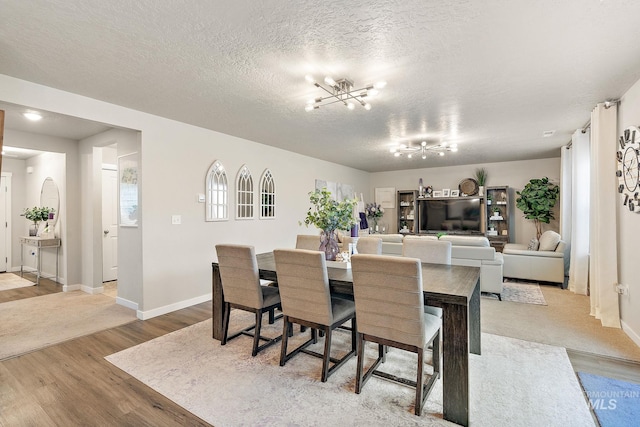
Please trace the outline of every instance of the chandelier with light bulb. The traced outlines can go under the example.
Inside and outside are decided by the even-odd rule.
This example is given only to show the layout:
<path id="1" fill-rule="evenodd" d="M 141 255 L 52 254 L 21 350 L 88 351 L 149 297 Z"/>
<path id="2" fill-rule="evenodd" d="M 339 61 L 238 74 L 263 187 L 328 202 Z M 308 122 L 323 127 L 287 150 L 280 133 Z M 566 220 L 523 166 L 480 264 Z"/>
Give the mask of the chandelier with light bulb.
<path id="1" fill-rule="evenodd" d="M 328 93 L 328 95 L 308 100 L 305 110 L 309 112 L 324 106 L 336 103 L 341 103 L 351 110 L 355 109 L 355 104 L 358 103 L 367 110 L 371 110 L 371 105 L 368 100 L 377 95 L 380 89 L 386 87 L 386 82 L 382 81 L 359 89 L 354 89 L 353 81 L 345 78 L 339 80 L 335 80 L 328 76 L 324 78 L 324 84 L 317 82 L 312 76 L 308 75 L 304 77 L 310 83 Z"/>
<path id="2" fill-rule="evenodd" d="M 389 150 L 395 157 L 399 157 L 405 155 L 409 158 L 413 158 L 413 155 L 420 154 L 422 159 L 426 159 L 429 152 L 430 153 L 436 153 L 440 156 L 444 156 L 446 151 L 454 152 L 458 152 L 457 144 L 448 145 L 446 142 L 431 146 L 427 146 L 427 141 L 422 141 L 419 146 L 410 146 L 412 145 L 401 144 L 397 147 L 393 147 Z"/>

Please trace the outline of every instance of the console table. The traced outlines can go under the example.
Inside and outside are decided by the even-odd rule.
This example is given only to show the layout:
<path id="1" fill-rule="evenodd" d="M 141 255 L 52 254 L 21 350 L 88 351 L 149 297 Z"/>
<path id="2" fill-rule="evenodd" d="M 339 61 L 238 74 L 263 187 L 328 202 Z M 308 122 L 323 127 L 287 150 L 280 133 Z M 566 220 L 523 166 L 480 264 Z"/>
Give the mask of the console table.
<path id="1" fill-rule="evenodd" d="M 20 237 L 21 251 L 20 275 L 23 276 L 24 254 L 24 246 L 28 246 L 35 247 L 37 252 L 36 285 L 39 285 L 39 281 L 42 276 L 41 273 L 41 250 L 44 248 L 56 248 L 56 266 L 55 281 L 58 282 L 59 249 L 61 245 L 61 241 L 60 238 L 23 237 Z"/>

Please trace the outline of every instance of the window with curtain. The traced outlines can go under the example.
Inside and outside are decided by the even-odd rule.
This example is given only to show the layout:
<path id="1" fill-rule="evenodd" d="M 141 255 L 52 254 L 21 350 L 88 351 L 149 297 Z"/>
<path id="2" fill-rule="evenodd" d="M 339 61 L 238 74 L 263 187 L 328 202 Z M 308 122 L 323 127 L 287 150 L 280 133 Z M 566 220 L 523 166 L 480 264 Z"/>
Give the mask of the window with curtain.
<path id="1" fill-rule="evenodd" d="M 220 161 L 216 160 L 210 168 L 206 176 L 206 221 L 215 221 L 228 220 L 228 182 L 226 173 L 224 167 Z"/>
<path id="2" fill-rule="evenodd" d="M 238 173 L 236 187 L 236 219 L 252 219 L 254 216 L 254 207 L 253 180 L 249 168 L 245 165 L 241 167 Z"/>
<path id="3" fill-rule="evenodd" d="M 275 195 L 276 197 L 275 183 L 271 171 L 267 168 L 262 175 L 260 186 L 260 218 L 263 219 L 275 218 Z"/>

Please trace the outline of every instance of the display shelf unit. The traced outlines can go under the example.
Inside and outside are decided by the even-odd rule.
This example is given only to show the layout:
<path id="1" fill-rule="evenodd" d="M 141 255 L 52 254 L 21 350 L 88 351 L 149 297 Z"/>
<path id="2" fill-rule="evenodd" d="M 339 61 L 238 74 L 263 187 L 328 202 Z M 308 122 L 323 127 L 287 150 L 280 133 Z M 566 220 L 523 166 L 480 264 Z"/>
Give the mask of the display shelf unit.
<path id="1" fill-rule="evenodd" d="M 403 234 L 415 234 L 417 229 L 417 222 L 419 217 L 417 209 L 417 204 L 416 202 L 418 194 L 418 190 L 401 190 L 397 192 L 397 231 Z"/>
<path id="2" fill-rule="evenodd" d="M 511 191 L 508 186 L 492 186 L 485 189 L 485 208 L 486 230 L 486 235 L 490 243 L 498 252 L 502 252 L 505 244 L 511 241 L 513 230 L 513 211 L 512 198 L 510 194 Z"/>

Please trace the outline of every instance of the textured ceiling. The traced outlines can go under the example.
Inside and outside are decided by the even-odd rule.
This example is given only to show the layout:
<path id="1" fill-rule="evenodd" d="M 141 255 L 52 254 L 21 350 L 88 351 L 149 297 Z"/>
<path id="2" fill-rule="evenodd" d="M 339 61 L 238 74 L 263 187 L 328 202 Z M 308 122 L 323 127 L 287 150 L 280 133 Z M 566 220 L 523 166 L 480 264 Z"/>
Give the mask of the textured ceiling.
<path id="1" fill-rule="evenodd" d="M 571 133 L 585 124 L 595 103 L 621 96 L 640 76 L 640 47 L 637 34 L 638 0 L 594 0 L 376 1 L 227 1 L 83 0 L 0 0 L 0 73 L 31 81 L 368 171 L 379 171 L 559 156 L 559 147 L 569 141 Z M 303 110 L 306 100 L 323 94 L 304 80 L 305 74 L 350 78 L 359 87 L 381 80 L 389 82 L 379 98 L 373 100 L 371 112 L 360 108 L 350 111 L 338 104 L 310 112 Z M 392 158 L 388 149 L 397 143 L 418 141 L 458 143 L 460 152 L 423 159 Z M 551 138 L 541 137 L 545 130 L 556 130 Z"/>

